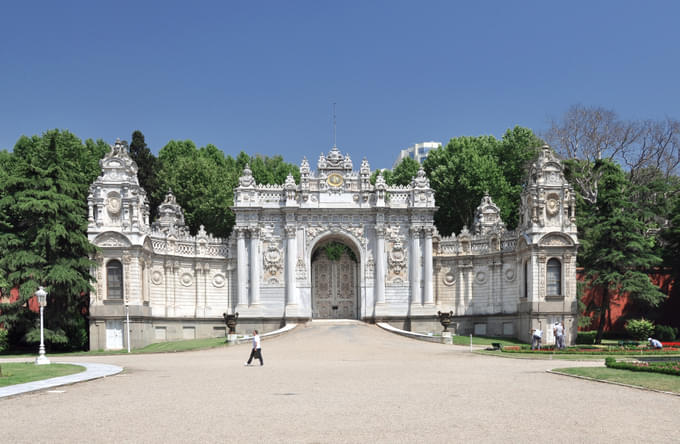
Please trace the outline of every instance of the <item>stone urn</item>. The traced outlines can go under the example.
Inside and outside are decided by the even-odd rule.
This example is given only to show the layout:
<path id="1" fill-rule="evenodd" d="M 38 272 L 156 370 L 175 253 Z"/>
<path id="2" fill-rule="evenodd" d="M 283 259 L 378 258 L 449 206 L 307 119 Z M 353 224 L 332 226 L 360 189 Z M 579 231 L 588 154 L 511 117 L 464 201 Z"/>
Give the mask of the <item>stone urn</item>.
<path id="1" fill-rule="evenodd" d="M 232 314 L 223 313 L 223 317 L 224 317 L 226 325 L 228 329 L 228 334 L 235 334 L 235 328 L 237 324 L 237 320 L 239 315 L 237 312 Z"/>
<path id="2" fill-rule="evenodd" d="M 447 313 L 445 312 L 438 311 L 437 314 L 439 318 L 439 320 L 441 324 L 444 328 L 443 332 L 448 332 L 448 327 L 451 323 L 453 315 L 453 312 L 451 311 Z"/>

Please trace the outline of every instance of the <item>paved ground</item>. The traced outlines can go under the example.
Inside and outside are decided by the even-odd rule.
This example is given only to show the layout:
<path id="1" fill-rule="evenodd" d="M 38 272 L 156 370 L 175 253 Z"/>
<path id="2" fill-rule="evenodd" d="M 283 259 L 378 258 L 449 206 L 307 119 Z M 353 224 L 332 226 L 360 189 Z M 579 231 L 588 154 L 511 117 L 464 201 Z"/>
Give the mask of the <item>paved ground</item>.
<path id="1" fill-rule="evenodd" d="M 403 442 L 651 442 L 680 440 L 679 397 L 547 374 L 545 369 L 576 365 L 572 362 L 505 359 L 471 354 L 466 348 L 413 341 L 364 324 L 342 325 L 314 324 L 263 342 L 264 367 L 242 365 L 250 350 L 248 345 L 186 353 L 82 358 L 87 361 L 123 365 L 126 371 L 116 376 L 64 387 L 64 393 L 41 392 L 0 400 L 0 441 L 5 442 Z"/>

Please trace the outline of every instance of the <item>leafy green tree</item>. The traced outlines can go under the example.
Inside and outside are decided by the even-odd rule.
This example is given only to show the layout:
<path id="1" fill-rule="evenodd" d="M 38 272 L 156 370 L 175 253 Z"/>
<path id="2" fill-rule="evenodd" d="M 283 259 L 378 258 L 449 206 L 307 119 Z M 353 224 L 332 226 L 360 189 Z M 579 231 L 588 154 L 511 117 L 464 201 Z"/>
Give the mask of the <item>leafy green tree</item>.
<path id="1" fill-rule="evenodd" d="M 48 342 L 61 347 L 82 348 L 87 344 L 87 332 L 84 314 L 87 309 L 91 262 L 88 258 L 96 251 L 87 238 L 87 212 L 86 199 L 90 176 L 84 166 L 91 165 L 94 154 L 72 134 L 66 131 L 51 130 L 38 137 L 21 137 L 14 149 L 11 173 L 2 179 L 0 198 L 0 272 L 10 286 L 19 288 L 19 298 L 16 302 L 0 304 L 0 323 L 9 328 L 11 341 L 15 344 L 20 341 L 35 342 L 39 339 L 39 328 L 34 324 L 35 314 L 26 309 L 26 303 L 41 284 L 49 292 L 46 314 L 46 337 Z"/>
<path id="2" fill-rule="evenodd" d="M 435 223 L 442 234 L 447 235 L 460 232 L 464 225 L 471 225 L 476 208 L 487 191 L 501 210 L 501 217 L 510 229 L 517 226 L 519 214 L 518 210 L 522 185 L 527 164 L 537 156 L 537 148 L 543 142 L 526 128 L 517 127 L 506 132 L 503 138 L 499 140 L 492 136 L 462 137 L 451 139 L 445 147 L 430 151 L 423 165 L 435 194 L 435 200 L 440 207 L 435 216 Z"/>
<path id="3" fill-rule="evenodd" d="M 259 155 L 250 156 L 249 165 L 253 173 L 253 176 L 257 183 L 262 184 L 283 184 L 288 174 L 292 174 L 298 184 L 300 179 L 299 168 L 295 165 L 285 162 L 282 156 L 279 155 L 271 157 Z"/>
<path id="4" fill-rule="evenodd" d="M 206 231 L 220 237 L 229 237 L 234 223 L 234 215 L 230 208 L 233 204 L 233 190 L 237 185 L 244 166 L 248 163 L 258 184 L 282 184 L 290 173 L 299 181 L 299 170 L 297 166 L 284 162 L 282 157 L 250 156 L 242 151 L 235 159 L 226 155 L 212 144 L 198 149 L 192 141 L 171 141 L 159 151 L 159 159 L 161 166 L 159 170 L 159 181 L 160 185 L 155 194 L 156 199 L 162 200 L 170 187 L 184 211 L 186 221 L 192 233 L 196 233 L 202 223 L 205 227 Z"/>
<path id="5" fill-rule="evenodd" d="M 136 163 L 138 167 L 138 177 L 140 186 L 146 191 L 149 202 L 150 210 L 150 220 L 156 219 L 158 207 L 162 201 L 158 200 L 159 192 L 159 185 L 158 174 L 159 164 L 158 160 L 153 154 L 146 144 L 144 135 L 141 131 L 135 130 L 132 134 L 132 139 L 128 149 L 131 157 Z"/>
<path id="6" fill-rule="evenodd" d="M 600 292 L 599 321 L 596 342 L 600 344 L 606 320 L 615 294 L 628 293 L 636 304 L 643 308 L 657 307 L 666 296 L 651 282 L 646 272 L 661 262 L 661 258 L 654 253 L 654 241 L 644 236 L 647 228 L 630 198 L 632 186 L 619 166 L 608 160 L 599 160 L 593 168 L 599 177 L 597 203 L 584 213 L 580 223 L 582 227 L 580 260 L 586 271 L 586 280 L 589 286 Z"/>

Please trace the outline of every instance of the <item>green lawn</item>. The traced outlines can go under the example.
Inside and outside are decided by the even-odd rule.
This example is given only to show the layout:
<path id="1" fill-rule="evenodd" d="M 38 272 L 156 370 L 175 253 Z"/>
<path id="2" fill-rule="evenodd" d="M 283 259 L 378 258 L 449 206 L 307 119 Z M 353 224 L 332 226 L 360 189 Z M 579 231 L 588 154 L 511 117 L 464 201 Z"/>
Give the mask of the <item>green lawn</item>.
<path id="1" fill-rule="evenodd" d="M 589 368 L 560 368 L 553 370 L 573 375 L 583 376 L 595 379 L 610 381 L 670 392 L 680 393 L 680 377 L 673 375 L 641 372 L 603 367 L 591 367 Z"/>
<path id="2" fill-rule="evenodd" d="M 154 343 L 140 349 L 134 349 L 130 351 L 133 354 L 158 353 L 197 350 L 226 346 L 226 338 L 212 338 L 188 340 Z M 120 350 L 104 350 L 84 351 L 65 353 L 47 353 L 48 357 L 53 356 L 67 357 L 76 356 L 91 356 L 121 354 L 127 354 L 127 348 Z M 34 357 L 36 354 L 13 354 L 4 355 L 0 354 L 0 358 Z"/>
<path id="3" fill-rule="evenodd" d="M 81 372 L 86 369 L 82 366 L 66 364 L 60 364 L 38 365 L 30 362 L 28 363 L 4 363 L 0 364 L 2 375 L 0 375 L 0 387 L 52 378 Z"/>
<path id="4" fill-rule="evenodd" d="M 214 348 L 226 345 L 226 338 L 206 338 L 204 339 L 187 340 L 179 341 L 154 343 L 137 350 L 133 350 L 133 353 L 147 353 L 170 352 L 174 352 L 194 350 Z"/>
<path id="5" fill-rule="evenodd" d="M 493 343 L 499 343 L 502 345 L 515 345 L 526 344 L 523 342 L 513 338 L 498 337 L 494 337 L 472 336 L 472 345 L 490 345 Z M 470 345 L 470 336 L 461 335 L 453 336 L 453 344 L 458 345 Z"/>

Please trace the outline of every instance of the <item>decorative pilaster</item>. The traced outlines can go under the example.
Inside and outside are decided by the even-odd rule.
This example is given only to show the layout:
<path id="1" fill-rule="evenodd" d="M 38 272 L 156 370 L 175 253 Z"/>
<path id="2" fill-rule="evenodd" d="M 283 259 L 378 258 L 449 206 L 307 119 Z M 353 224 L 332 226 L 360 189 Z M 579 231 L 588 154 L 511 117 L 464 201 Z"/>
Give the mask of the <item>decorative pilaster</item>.
<path id="1" fill-rule="evenodd" d="M 420 227 L 410 227 L 410 277 L 411 299 L 411 304 L 422 304 L 421 281 L 421 268 L 422 262 L 421 258 L 420 241 L 421 231 Z"/>
<path id="2" fill-rule="evenodd" d="M 286 295 L 286 305 L 297 305 L 297 291 L 295 278 L 295 274 L 297 262 L 297 243 L 296 238 L 297 228 L 294 226 L 285 226 L 286 240 L 286 260 L 285 273 Z"/>
<path id="3" fill-rule="evenodd" d="M 426 227 L 424 230 L 424 271 L 424 279 L 423 304 L 434 304 L 433 285 L 433 269 L 432 246 L 433 227 Z"/>
<path id="4" fill-rule="evenodd" d="M 237 289 L 238 306 L 247 307 L 248 303 L 248 295 L 247 284 L 248 276 L 247 265 L 246 238 L 246 233 L 244 228 L 235 228 L 237 239 L 237 279 L 238 291 Z"/>
<path id="5" fill-rule="evenodd" d="M 251 228 L 250 231 L 251 236 L 250 239 L 250 294 L 251 298 L 250 301 L 251 305 L 256 305 L 260 303 L 260 274 L 259 245 L 260 241 L 259 234 L 259 229 L 255 228 Z"/>
<path id="6" fill-rule="evenodd" d="M 375 278 L 376 300 L 376 304 L 385 304 L 385 275 L 386 271 L 385 266 L 385 242 L 384 238 L 385 234 L 385 229 L 383 225 L 376 227 L 376 241 L 375 264 Z"/>

